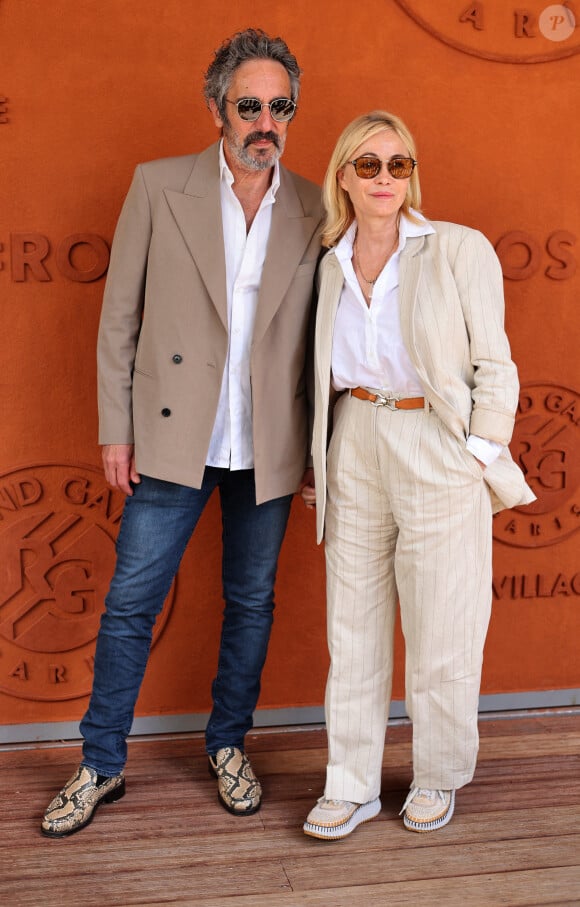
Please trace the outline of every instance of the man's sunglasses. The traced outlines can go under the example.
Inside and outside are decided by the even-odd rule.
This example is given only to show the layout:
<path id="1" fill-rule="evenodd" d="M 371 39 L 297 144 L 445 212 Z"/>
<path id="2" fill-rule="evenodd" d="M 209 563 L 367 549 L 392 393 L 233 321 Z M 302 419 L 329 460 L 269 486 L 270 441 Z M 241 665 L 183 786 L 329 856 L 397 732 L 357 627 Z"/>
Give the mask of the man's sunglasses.
<path id="1" fill-rule="evenodd" d="M 271 115 L 272 119 L 278 122 L 287 122 L 291 120 L 295 113 L 297 106 L 293 100 L 286 98 L 276 98 L 268 103 L 264 103 L 256 98 L 249 97 L 242 98 L 237 101 L 232 101 L 226 98 L 227 103 L 235 105 L 239 116 L 242 120 L 251 122 L 255 121 L 260 117 L 263 107 L 268 107 Z"/>
<path id="2" fill-rule="evenodd" d="M 362 156 L 347 162 L 353 165 L 357 176 L 363 179 L 372 179 L 378 176 L 381 171 L 383 162 L 379 158 Z M 397 157 L 384 162 L 390 175 L 396 179 L 404 179 L 409 178 L 418 162 L 414 159 L 409 157 Z"/>

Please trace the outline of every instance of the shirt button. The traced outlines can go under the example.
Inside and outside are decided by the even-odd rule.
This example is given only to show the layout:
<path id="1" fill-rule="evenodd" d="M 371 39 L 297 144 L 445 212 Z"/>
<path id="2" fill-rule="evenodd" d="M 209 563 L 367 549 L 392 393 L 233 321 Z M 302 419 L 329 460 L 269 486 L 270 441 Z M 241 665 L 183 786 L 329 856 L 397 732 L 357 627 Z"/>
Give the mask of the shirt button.
<path id="1" fill-rule="evenodd" d="M 174 354 L 172 358 L 173 363 L 178 364 L 179 364 L 183 361 L 183 357 L 179 354 Z"/>
<path id="2" fill-rule="evenodd" d="M 164 417 L 169 417 L 171 414 L 171 410 L 168 408 L 163 408 L 161 411 L 161 415 Z"/>

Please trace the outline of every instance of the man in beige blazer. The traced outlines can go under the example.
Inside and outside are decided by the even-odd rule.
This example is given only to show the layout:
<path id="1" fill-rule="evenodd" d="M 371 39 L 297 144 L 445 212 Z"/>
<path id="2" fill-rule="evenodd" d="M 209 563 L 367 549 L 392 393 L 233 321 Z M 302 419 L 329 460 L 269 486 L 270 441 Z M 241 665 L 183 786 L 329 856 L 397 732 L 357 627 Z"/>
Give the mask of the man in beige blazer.
<path id="1" fill-rule="evenodd" d="M 217 778 L 219 802 L 233 815 L 250 815 L 261 805 L 261 788 L 244 751 L 244 739 L 252 724 L 272 623 L 275 571 L 293 497 L 305 472 L 308 439 L 305 362 L 314 270 L 320 248 L 319 229 L 322 214 L 319 188 L 278 164 L 298 98 L 300 69 L 284 41 L 250 28 L 222 44 L 205 75 L 205 98 L 223 138 L 200 154 L 151 162 L 138 166 L 115 232 L 98 341 L 100 435 L 106 479 L 128 495 L 117 545 L 117 563 L 98 637 L 92 697 L 80 727 L 84 740 L 82 765 L 47 808 L 42 833 L 56 838 L 68 835 L 87 825 L 99 804 L 119 799 L 125 792 L 126 741 L 149 652 L 152 628 L 178 568 L 185 547 L 213 490 L 219 489 L 223 524 L 223 590 L 225 605 L 217 673 L 212 686 L 213 708 L 205 734 L 210 770 Z"/>

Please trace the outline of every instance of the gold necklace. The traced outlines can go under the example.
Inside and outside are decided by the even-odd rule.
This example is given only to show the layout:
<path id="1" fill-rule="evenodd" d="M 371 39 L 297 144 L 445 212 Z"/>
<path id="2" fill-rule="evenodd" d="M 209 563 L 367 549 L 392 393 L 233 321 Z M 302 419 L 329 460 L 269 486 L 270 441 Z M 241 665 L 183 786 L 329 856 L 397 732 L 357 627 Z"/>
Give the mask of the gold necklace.
<path id="1" fill-rule="evenodd" d="M 394 241 L 391 246 L 379 271 L 374 279 L 367 279 L 362 270 L 357 246 L 358 232 L 355 241 L 353 245 L 353 250 L 356 263 L 360 274 L 364 281 L 373 288 L 387 262 L 391 256 L 398 241 L 398 230 L 395 235 Z"/>

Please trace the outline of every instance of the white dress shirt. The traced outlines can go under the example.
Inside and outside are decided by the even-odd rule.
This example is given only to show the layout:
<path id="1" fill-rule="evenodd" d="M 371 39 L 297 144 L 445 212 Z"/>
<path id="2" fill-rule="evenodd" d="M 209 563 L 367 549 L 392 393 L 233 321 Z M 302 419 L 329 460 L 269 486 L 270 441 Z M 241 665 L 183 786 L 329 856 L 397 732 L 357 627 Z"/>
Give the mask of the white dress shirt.
<path id="1" fill-rule="evenodd" d="M 398 299 L 400 254 L 406 243 L 408 237 L 427 235 L 436 231 L 418 212 L 412 211 L 420 223 L 414 223 L 402 215 L 400 219 L 398 247 L 387 262 L 373 287 L 371 304 L 367 305 L 353 268 L 352 257 L 357 228 L 355 220 L 335 248 L 335 253 L 343 271 L 345 280 L 339 302 L 334 329 L 332 355 L 332 379 L 335 389 L 340 390 L 359 386 L 379 389 L 387 395 L 406 397 L 424 396 L 424 389 L 404 346 L 401 332 Z M 467 449 L 488 466 L 493 462 L 502 450 L 501 444 L 471 435 L 467 438 Z"/>
<path id="2" fill-rule="evenodd" d="M 243 209 L 232 188 L 234 177 L 225 160 L 222 141 L 219 148 L 221 205 L 226 272 L 229 342 L 217 412 L 206 461 L 208 465 L 236 470 L 254 468 L 252 425 L 252 400 L 250 370 L 250 354 L 259 290 L 272 218 L 272 208 L 280 182 L 278 162 L 273 168 L 272 181 L 248 232 Z"/>

